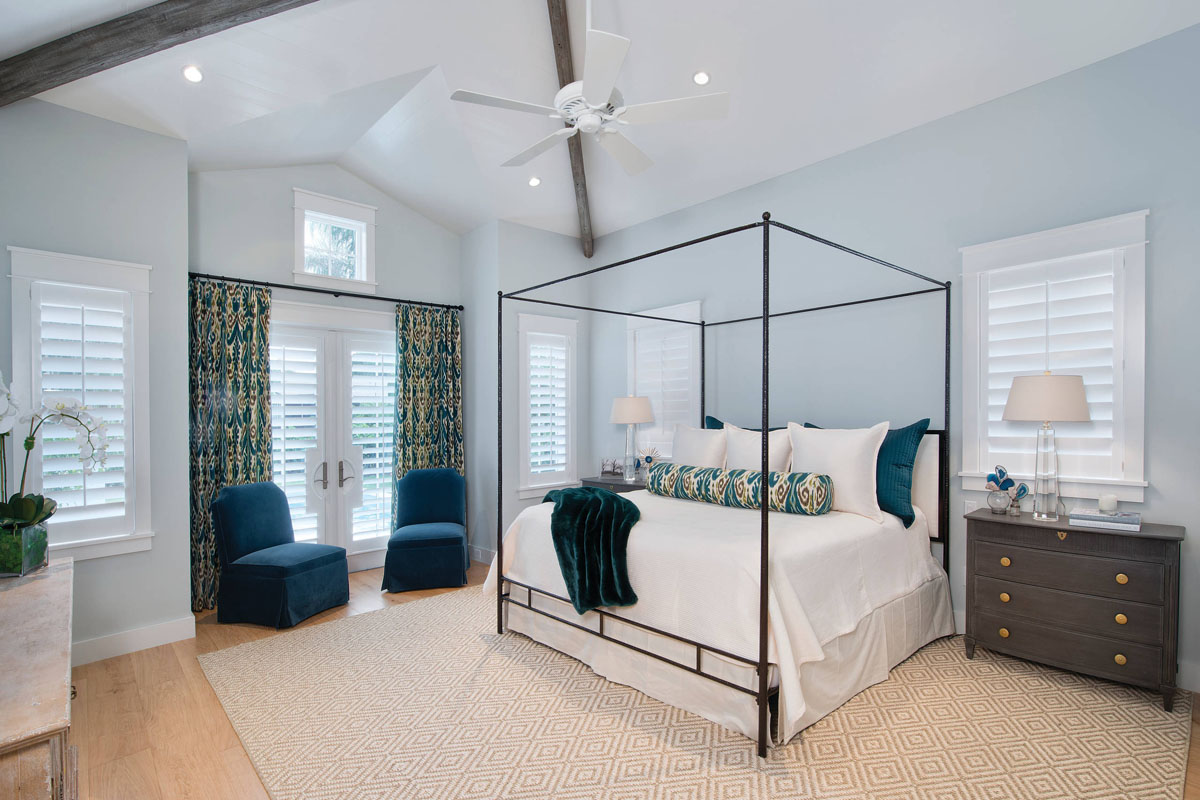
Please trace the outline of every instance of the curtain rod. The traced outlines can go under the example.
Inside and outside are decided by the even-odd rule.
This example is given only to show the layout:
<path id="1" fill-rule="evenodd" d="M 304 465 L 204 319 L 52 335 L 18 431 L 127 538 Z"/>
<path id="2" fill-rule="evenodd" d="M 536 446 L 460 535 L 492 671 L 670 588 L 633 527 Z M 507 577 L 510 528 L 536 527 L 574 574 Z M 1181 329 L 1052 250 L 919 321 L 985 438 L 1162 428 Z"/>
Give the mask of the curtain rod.
<path id="1" fill-rule="evenodd" d="M 297 285 L 284 284 L 273 282 L 216 275 L 189 271 L 188 278 L 195 278 L 298 291 L 329 295 L 336 297 L 342 296 L 401 304 L 453 309 L 460 311 L 464 309 L 463 305 L 450 304 L 425 301 L 386 297 L 371 294 Z"/>

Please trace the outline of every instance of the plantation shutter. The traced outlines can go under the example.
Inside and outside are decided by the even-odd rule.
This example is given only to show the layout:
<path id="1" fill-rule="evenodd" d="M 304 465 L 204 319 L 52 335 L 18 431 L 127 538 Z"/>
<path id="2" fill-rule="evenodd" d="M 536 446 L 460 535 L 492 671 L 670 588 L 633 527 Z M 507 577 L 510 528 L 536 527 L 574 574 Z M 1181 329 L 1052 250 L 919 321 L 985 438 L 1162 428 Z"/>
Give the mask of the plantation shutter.
<path id="1" fill-rule="evenodd" d="M 693 399 L 695 392 L 693 374 L 693 342 L 695 335 L 691 329 L 676 325 L 664 325 L 640 328 L 634 331 L 634 357 L 635 361 L 633 394 L 650 398 L 654 416 L 654 423 L 638 427 L 638 443 L 640 447 L 656 447 L 664 457 L 669 457 L 675 428 L 678 424 L 695 426 L 698 414 Z"/>
<path id="2" fill-rule="evenodd" d="M 270 347 L 271 418 L 272 432 L 272 478 L 286 493 L 296 541 L 317 541 L 320 524 L 316 513 L 306 513 L 307 481 L 306 452 L 319 446 L 319 401 L 321 382 L 318 366 L 322 341 L 319 337 L 308 337 L 296 334 L 276 334 L 271 336 Z"/>
<path id="3" fill-rule="evenodd" d="M 569 338 L 564 335 L 529 331 L 526 335 L 528 364 L 529 428 L 529 468 L 531 475 L 542 475 L 548 473 L 567 473 L 569 464 L 569 420 L 568 416 L 569 392 Z"/>
<path id="4" fill-rule="evenodd" d="M 981 451 L 986 454 L 985 465 L 1002 464 L 1015 474 L 1034 474 L 1034 441 L 1039 423 L 1006 422 L 1001 419 L 1014 376 L 1039 374 L 1048 367 L 1053 373 L 1083 375 L 1091 421 L 1084 423 L 1054 423 L 1061 476 L 1071 478 L 1122 478 L 1123 470 L 1122 438 L 1116 421 L 1122 419 L 1120 376 L 1120 322 L 1116 293 L 1120 285 L 1123 251 L 1109 250 L 1065 259 L 990 271 L 981 277 L 985 292 L 986 340 L 983 344 L 981 376 L 984 384 L 980 393 L 986 423 Z"/>
<path id="5" fill-rule="evenodd" d="M 34 396 L 51 407 L 57 400 L 78 399 L 96 419 L 106 422 L 109 445 L 106 465 L 85 476 L 74 429 L 62 424 L 45 424 L 40 430 L 38 475 L 41 493 L 54 499 L 60 507 L 53 520 L 55 524 L 87 520 L 89 537 L 126 529 L 131 503 L 127 493 L 126 459 L 131 447 L 126 431 L 131 398 L 130 366 L 131 346 L 128 322 L 132 308 L 129 292 L 36 283 L 33 288 L 35 354 Z"/>
<path id="6" fill-rule="evenodd" d="M 355 540 L 391 535 L 392 488 L 394 483 L 393 460 L 396 390 L 396 358 L 395 337 L 390 334 L 371 340 L 356 338 L 349 347 L 351 445 L 362 449 L 362 505 L 353 510 L 352 535 Z"/>

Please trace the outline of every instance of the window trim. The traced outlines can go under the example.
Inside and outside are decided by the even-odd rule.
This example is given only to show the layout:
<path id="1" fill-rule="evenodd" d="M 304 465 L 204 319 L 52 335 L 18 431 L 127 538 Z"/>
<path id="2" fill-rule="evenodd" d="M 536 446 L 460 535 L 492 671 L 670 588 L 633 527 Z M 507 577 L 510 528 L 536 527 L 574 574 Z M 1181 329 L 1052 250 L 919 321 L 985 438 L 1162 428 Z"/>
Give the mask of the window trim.
<path id="1" fill-rule="evenodd" d="M 676 326 L 668 322 L 630 317 L 627 321 L 627 395 L 636 395 L 636 333 L 639 329 Z M 691 361 L 690 368 L 692 421 L 688 424 L 701 428 L 704 421 L 700 419 L 701 402 L 700 371 L 700 331 L 698 326 L 686 326 L 690 328 L 691 346 Z M 641 314 L 678 319 L 695 322 L 701 322 L 702 303 L 699 299 L 662 307 L 652 308 L 637 312 Z M 643 431 L 639 428 L 635 436 L 635 445 L 643 448 Z M 669 446 L 662 454 L 663 458 L 670 459 Z"/>
<path id="2" fill-rule="evenodd" d="M 293 187 L 294 199 L 294 255 L 293 278 L 295 283 L 323 288 L 343 290 L 374 294 L 377 288 L 375 259 L 376 207 L 369 205 Z M 363 279 L 350 279 L 312 274 L 304 270 L 304 233 L 306 212 L 354 221 L 362 224 L 366 230 L 363 239 Z"/>
<path id="3" fill-rule="evenodd" d="M 54 517 L 47 521 L 51 539 L 49 550 L 56 556 L 68 555 L 80 560 L 149 550 L 155 534 L 151 526 L 151 470 L 149 416 L 149 303 L 151 266 L 147 265 L 9 246 L 12 277 L 11 315 L 12 327 L 12 361 L 14 390 L 25 410 L 32 407 L 33 363 L 32 297 L 35 283 L 127 292 L 130 296 L 129 327 L 132 375 L 131 401 L 127 411 L 127 476 L 132 466 L 132 480 L 127 480 L 127 503 L 132 512 L 132 527 L 128 531 L 89 538 L 66 538 L 54 541 Z M 9 456 L 17 456 L 16 436 L 13 440 Z"/>
<path id="4" fill-rule="evenodd" d="M 1120 479 L 1059 477 L 1059 494 L 1064 497 L 1096 499 L 1101 493 L 1115 493 L 1120 501 L 1143 502 L 1146 483 L 1144 479 L 1145 406 L 1145 280 L 1146 219 L 1149 209 L 961 248 L 963 275 L 962 304 L 962 469 L 959 473 L 964 491 L 985 491 L 986 473 L 980 463 L 980 388 L 984 341 L 980 330 L 984 285 L 979 276 L 990 271 L 1113 250 L 1122 251 L 1123 275 L 1115 277 L 1120 286 L 1114 334 L 1122 337 L 1123 364 L 1115 366 L 1122 393 L 1123 419 L 1113 421 L 1123 429 L 1124 477 Z M 1013 475 L 1014 479 L 1032 481 L 1033 475 Z"/>
<path id="5" fill-rule="evenodd" d="M 578 374 L 578 319 L 571 318 L 518 313 L 519 399 L 518 426 L 520 432 L 518 498 L 523 500 L 537 498 L 550 489 L 578 485 L 578 440 L 576 420 Z M 529 422 L 530 408 L 528 338 L 529 333 L 560 335 L 567 337 L 567 467 L 565 472 L 550 473 L 552 479 L 539 483 L 530 471 Z"/>

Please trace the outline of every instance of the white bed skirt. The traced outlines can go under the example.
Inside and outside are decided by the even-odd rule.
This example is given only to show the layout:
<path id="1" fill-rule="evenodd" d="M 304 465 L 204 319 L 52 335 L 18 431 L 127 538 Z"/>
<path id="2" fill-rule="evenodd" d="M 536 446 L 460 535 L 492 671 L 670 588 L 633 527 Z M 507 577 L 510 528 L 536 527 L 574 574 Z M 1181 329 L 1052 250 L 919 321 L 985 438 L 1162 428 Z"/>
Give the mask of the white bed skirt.
<path id="1" fill-rule="evenodd" d="M 940 570 L 937 577 L 865 616 L 853 630 L 823 645 L 824 659 L 802 664 L 799 669 L 802 698 L 788 698 L 788 703 L 802 703 L 803 711 L 794 723 L 776 732 L 776 743 L 785 743 L 806 727 L 818 721 L 868 687 L 886 680 L 891 669 L 929 642 L 954 633 L 948 581 Z M 753 739 L 757 739 L 757 705 L 754 697 L 532 612 L 512 602 L 508 606 L 508 628 L 582 661 L 604 678 L 632 687 L 668 704 L 696 714 Z M 609 622 L 604 633 L 651 651 L 668 655 L 683 663 L 694 664 L 695 649 L 659 635 Z M 705 653 L 704 670 L 749 689 L 755 686 L 754 667 Z M 572 620 L 576 618 L 570 607 L 535 595 L 534 606 Z M 514 599 L 525 600 L 525 590 L 512 586 Z M 772 667 L 772 686 L 778 680 Z"/>

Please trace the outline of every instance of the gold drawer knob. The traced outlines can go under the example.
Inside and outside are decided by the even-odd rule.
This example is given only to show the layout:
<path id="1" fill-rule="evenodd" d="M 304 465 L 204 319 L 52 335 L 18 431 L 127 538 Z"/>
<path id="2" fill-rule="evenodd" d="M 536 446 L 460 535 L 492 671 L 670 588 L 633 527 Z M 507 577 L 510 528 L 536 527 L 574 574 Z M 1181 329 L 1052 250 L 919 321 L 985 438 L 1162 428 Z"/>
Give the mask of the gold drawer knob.
<path id="1" fill-rule="evenodd" d="M 1001 638 L 1009 638 L 1010 634 L 1009 630 L 1005 627 L 1001 627 L 998 632 Z"/>
<path id="2" fill-rule="evenodd" d="M 1005 556 L 1000 558 L 1000 562 L 1001 566 L 1005 567 L 1009 567 L 1011 565 L 1011 561 L 1009 557 Z"/>
<path id="3" fill-rule="evenodd" d="M 1119 653 L 1114 656 L 1114 660 L 1117 665 L 1124 666 L 1127 662 L 1126 656 Z"/>
<path id="4" fill-rule="evenodd" d="M 1011 598 L 1009 594 L 1005 592 L 1000 592 L 999 598 L 1001 602 L 1006 603 L 1010 602 Z"/>
<path id="5" fill-rule="evenodd" d="M 1121 585 L 1125 585 L 1129 582 L 1129 578 L 1126 574 L 1122 573 L 1118 573 L 1115 577 L 1116 582 Z"/>
<path id="6" fill-rule="evenodd" d="M 1114 618 L 1116 623 L 1120 625 L 1123 625 L 1127 624 L 1127 617 L 1122 613 L 1117 613 Z"/>

